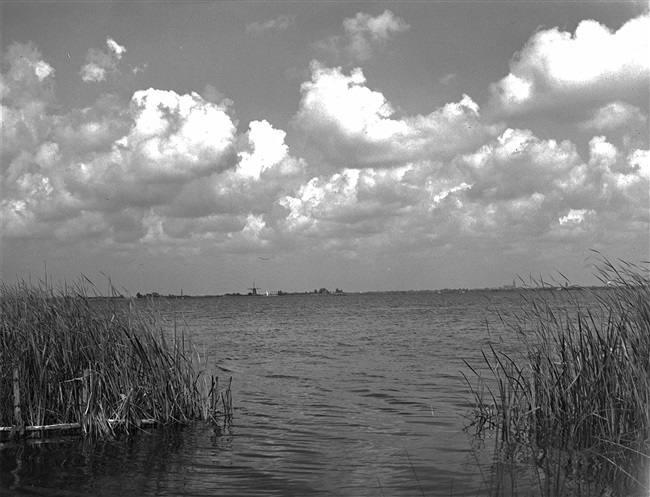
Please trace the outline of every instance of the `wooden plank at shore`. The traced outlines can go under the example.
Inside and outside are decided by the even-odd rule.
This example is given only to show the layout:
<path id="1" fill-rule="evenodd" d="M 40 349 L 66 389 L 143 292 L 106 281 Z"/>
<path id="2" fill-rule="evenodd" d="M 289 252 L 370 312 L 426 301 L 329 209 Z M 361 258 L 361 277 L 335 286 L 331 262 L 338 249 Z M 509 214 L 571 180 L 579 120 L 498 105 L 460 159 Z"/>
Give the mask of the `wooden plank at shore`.
<path id="1" fill-rule="evenodd" d="M 47 425 L 37 426 L 28 426 L 23 429 L 27 432 L 52 431 L 60 430 L 64 431 L 76 429 L 81 429 L 81 423 L 64 423 L 62 424 Z M 139 421 L 141 425 L 154 425 L 158 423 L 155 419 L 143 419 Z M 124 420 L 110 419 L 106 421 L 113 426 L 118 426 L 127 422 Z M 10 426 L 8 427 L 0 427 L 0 432 L 10 432 L 15 428 Z"/>
<path id="2" fill-rule="evenodd" d="M 63 430 L 69 430 L 82 427 L 79 423 L 67 423 L 65 424 L 48 425 L 38 426 L 31 426 L 25 427 L 25 431 L 40 431 Z M 13 427 L 0 427 L 0 432 L 8 432 L 12 431 Z"/>

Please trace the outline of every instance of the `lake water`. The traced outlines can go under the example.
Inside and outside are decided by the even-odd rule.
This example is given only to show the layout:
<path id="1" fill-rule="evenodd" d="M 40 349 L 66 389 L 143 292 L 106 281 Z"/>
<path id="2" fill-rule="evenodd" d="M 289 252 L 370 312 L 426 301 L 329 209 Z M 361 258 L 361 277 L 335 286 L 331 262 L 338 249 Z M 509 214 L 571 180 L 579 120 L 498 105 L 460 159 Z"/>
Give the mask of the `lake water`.
<path id="1" fill-rule="evenodd" d="M 129 440 L 91 445 L 75 439 L 0 449 L 0 491 L 1 495 L 138 496 L 270 495 L 413 496 L 487 495 L 481 472 L 489 471 L 489 446 L 484 450 L 463 430 L 472 395 L 460 372 L 471 375 L 464 361 L 483 369 L 482 350 L 505 333 L 494 310 L 509 316 L 526 303 L 515 291 L 475 292 L 353 294 L 338 296 L 303 295 L 272 297 L 242 297 L 157 299 L 155 305 L 164 317 L 184 320 L 197 343 L 220 368 L 221 382 L 232 376 L 235 414 L 232 425 L 219 435 L 202 423 L 176 430 L 143 434 Z"/>

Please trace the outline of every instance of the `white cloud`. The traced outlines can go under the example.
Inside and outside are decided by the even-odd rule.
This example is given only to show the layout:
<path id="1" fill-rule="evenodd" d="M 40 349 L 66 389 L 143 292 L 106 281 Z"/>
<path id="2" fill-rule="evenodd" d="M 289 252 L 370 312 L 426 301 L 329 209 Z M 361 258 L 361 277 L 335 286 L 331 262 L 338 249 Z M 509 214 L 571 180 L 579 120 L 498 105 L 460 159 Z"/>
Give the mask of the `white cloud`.
<path id="1" fill-rule="evenodd" d="M 628 155 L 628 159 L 629 163 L 634 171 L 638 172 L 639 175 L 650 181 L 650 151 L 646 150 L 636 150 Z"/>
<path id="2" fill-rule="evenodd" d="M 485 247 L 530 253 L 546 243 L 582 243 L 589 248 L 610 240 L 637 240 L 649 229 L 650 152 L 632 141 L 610 139 L 606 132 L 648 123 L 641 109 L 624 100 L 612 99 L 598 105 L 583 121 L 583 131 L 596 131 L 585 151 L 574 142 L 539 138 L 531 131 L 485 124 L 478 104 L 467 95 L 425 115 L 400 115 L 382 93 L 370 88 L 360 68 L 348 73 L 313 62 L 311 79 L 302 85 L 302 99 L 293 124 L 303 136 L 291 137 L 265 120 L 253 120 L 246 131 L 238 133 L 231 108 L 234 104 L 212 86 L 200 94 L 149 89 L 135 92 L 129 101 L 105 95 L 91 106 L 66 113 L 53 106 L 54 71 L 32 45 L 16 45 L 7 50 L 2 81 L 2 231 L 5 245 L 18 238 L 43 244 L 74 242 L 75 247 L 110 247 L 113 252 L 139 247 L 161 254 L 231 253 L 262 250 L 279 253 L 323 251 L 350 258 L 381 254 L 430 253 L 433 248 L 485 252 Z M 303 138 L 318 151 L 309 150 L 310 163 L 296 155 L 289 145 Z"/>
<path id="3" fill-rule="evenodd" d="M 235 126 L 223 108 L 217 105 L 208 103 L 196 93 L 180 95 L 172 91 L 150 89 L 134 93 L 131 104 L 131 113 L 135 122 L 130 132 L 117 142 L 111 153 L 112 157 L 124 164 L 126 174 L 134 174 L 143 179 L 188 178 L 224 168 L 224 160 L 231 151 L 235 138 Z"/>
<path id="4" fill-rule="evenodd" d="M 569 173 L 581 160 L 573 144 L 567 141 L 558 143 L 554 140 L 540 140 L 527 130 L 508 129 L 496 140 L 484 146 L 476 152 L 462 157 L 457 163 L 468 172 L 472 189 L 468 192 L 471 197 L 487 200 L 501 200 L 533 195 L 535 193 L 547 194 L 553 190 L 555 181 Z"/>
<path id="5" fill-rule="evenodd" d="M 373 49 L 376 45 L 380 47 L 384 45 L 393 33 L 406 31 L 410 26 L 400 18 L 395 16 L 390 10 L 386 10 L 383 14 L 375 17 L 360 12 L 353 18 L 344 19 L 343 25 L 346 32 L 348 43 L 345 49 L 354 59 L 361 61 L 368 60 L 372 55 Z"/>
<path id="6" fill-rule="evenodd" d="M 594 111 L 591 118 L 581 123 L 580 126 L 584 129 L 598 131 L 609 131 L 627 127 L 638 128 L 645 128 L 648 119 L 639 108 L 622 101 L 615 101 L 599 108 Z"/>
<path id="7" fill-rule="evenodd" d="M 262 246 L 266 245 L 267 241 L 263 239 L 266 226 L 263 216 L 259 215 L 255 215 L 251 213 L 247 217 L 246 224 L 242 230 L 242 235 L 252 241 L 258 243 Z"/>
<path id="8" fill-rule="evenodd" d="M 438 205 L 446 199 L 450 198 L 454 193 L 465 190 L 470 189 L 472 186 L 464 182 L 459 185 L 449 188 L 443 190 L 438 193 L 432 195 L 433 206 Z M 460 202 L 456 201 L 456 205 L 460 207 L 461 206 Z"/>
<path id="9" fill-rule="evenodd" d="M 54 73 L 54 69 L 48 64 L 43 61 L 39 61 L 34 67 L 34 70 L 39 80 L 42 81 L 47 77 Z"/>
<path id="10" fill-rule="evenodd" d="M 102 96 L 93 107 L 73 110 L 67 114 L 55 111 L 51 104 L 52 71 L 32 45 L 14 45 L 7 53 L 8 71 L 3 76 L 3 107 L 2 145 L 3 175 L 2 225 L 4 238 L 54 236 L 64 239 L 96 237 L 121 243 L 130 243 L 147 235 L 145 220 L 151 218 L 151 212 L 173 201 L 186 184 L 233 167 L 235 162 L 236 129 L 224 106 L 205 101 L 196 93 L 183 95 L 152 89 L 136 92 L 128 106 L 114 97 Z M 118 45 L 110 49 L 118 55 L 124 52 Z"/>
<path id="11" fill-rule="evenodd" d="M 284 142 L 286 134 L 284 131 L 275 129 L 266 121 L 252 121 L 247 136 L 251 150 L 244 150 L 239 153 L 240 159 L 237 169 L 243 175 L 255 179 L 259 179 L 262 172 L 281 162 L 288 156 L 288 147 Z"/>
<path id="12" fill-rule="evenodd" d="M 569 104 L 589 103 L 597 105 L 620 98 L 625 95 L 647 95 L 650 74 L 649 41 L 647 34 L 650 30 L 650 18 L 648 13 L 629 21 L 618 30 L 614 32 L 596 21 L 586 20 L 579 24 L 574 34 L 561 31 L 557 28 L 542 30 L 535 34 L 511 62 L 510 74 L 492 86 L 493 97 L 496 105 L 507 114 L 529 113 L 544 108 L 561 108 Z"/>
<path id="13" fill-rule="evenodd" d="M 261 22 L 251 22 L 246 25 L 246 31 L 258 34 L 274 30 L 286 30 L 295 23 L 295 18 L 292 16 L 280 15 L 279 17 Z"/>
<path id="14" fill-rule="evenodd" d="M 52 131 L 55 120 L 49 115 L 55 102 L 54 89 L 54 70 L 51 65 L 44 61 L 38 49 L 31 43 L 26 44 L 14 43 L 7 48 L 3 61 L 7 71 L 2 74 L 2 94 L 0 152 L 3 174 L 10 182 L 2 184 L 3 199 L 12 191 L 13 182 L 19 179 L 22 174 L 38 172 L 32 161 L 41 145 Z"/>
<path id="15" fill-rule="evenodd" d="M 98 82 L 102 81 L 106 79 L 106 68 L 94 63 L 87 63 L 82 69 L 80 73 L 84 82 Z"/>
<path id="16" fill-rule="evenodd" d="M 117 66 L 126 51 L 125 47 L 120 45 L 112 39 L 108 37 L 107 42 L 108 50 L 104 51 L 92 48 L 88 52 L 86 56 L 87 64 L 82 67 L 80 73 L 84 82 L 100 82 L 106 80 L 107 74 L 117 72 Z"/>
<path id="17" fill-rule="evenodd" d="M 580 223 L 585 219 L 585 215 L 588 211 L 585 209 L 571 209 L 566 215 L 559 219 L 559 224 L 561 225 L 569 223 Z M 594 211 L 589 211 L 592 212 Z"/>
<path id="18" fill-rule="evenodd" d="M 448 104 L 430 114 L 395 119 L 393 107 L 380 92 L 369 89 L 361 69 L 353 69 L 348 77 L 342 73 L 341 68 L 327 68 L 316 62 L 312 62 L 312 79 L 301 86 L 302 96 L 301 106 L 294 119 L 295 126 L 306 133 L 311 143 L 320 148 L 331 163 L 351 167 L 379 167 L 393 166 L 424 158 L 453 157 L 456 153 L 474 148 L 503 129 L 498 125 L 490 127 L 482 123 L 478 106 L 471 98 L 465 95 L 460 102 Z"/>
<path id="19" fill-rule="evenodd" d="M 375 55 L 376 51 L 385 47 L 387 42 L 393 34 L 408 30 L 410 26 L 402 19 L 394 15 L 392 11 L 388 10 L 378 16 L 373 17 L 368 14 L 360 12 L 353 18 L 346 18 L 343 22 L 344 36 L 337 35 L 315 43 L 316 47 L 337 57 L 342 51 L 353 60 L 361 62 L 368 60 Z"/>
<path id="20" fill-rule="evenodd" d="M 317 231 L 320 224 L 329 220 L 335 220 L 337 212 L 348 209 L 357 204 L 356 192 L 359 176 L 359 171 L 353 170 L 347 170 L 332 176 L 326 180 L 318 178 L 313 178 L 301 188 L 295 197 L 289 196 L 280 199 L 280 204 L 291 211 L 284 222 L 287 230 L 291 232 L 300 231 L 311 231 L 314 235 L 318 231 L 319 237 L 327 237 L 327 232 L 323 230 Z"/>
<path id="21" fill-rule="evenodd" d="M 108 37 L 107 42 L 107 44 L 109 48 L 109 49 L 115 56 L 118 60 L 121 59 L 121 58 L 126 51 L 126 48 L 123 46 L 121 46 L 112 39 Z"/>
<path id="22" fill-rule="evenodd" d="M 40 51 L 31 43 L 24 44 L 15 42 L 8 46 L 2 57 L 7 66 L 7 72 L 3 74 L 0 85 L 2 100 L 11 103 L 25 111 L 36 103 L 45 105 L 51 103 L 54 95 L 54 79 L 55 71 L 52 66 L 43 60 Z M 3 111 L 3 121 L 7 117 Z"/>
<path id="23" fill-rule="evenodd" d="M 3 158 L 7 159 L 3 180 L 2 222 L 4 239 L 50 237 L 68 240 L 94 241 L 113 247 L 128 246 L 138 241 L 162 251 L 179 249 L 184 240 L 234 251 L 266 246 L 273 239 L 278 220 L 283 211 L 276 200 L 299 188 L 304 175 L 304 161 L 289 154 L 284 131 L 273 128 L 267 121 L 252 121 L 247 132 L 239 136 L 230 113 L 232 102 L 212 87 L 205 87 L 206 100 L 196 93 L 181 94 L 152 88 L 134 93 L 129 103 L 104 95 L 91 107 L 73 110 L 67 114 L 51 110 L 41 87 L 52 84 L 50 76 L 39 79 L 37 69 L 45 65 L 37 51 L 32 50 L 28 65 L 25 61 L 26 47 L 21 47 L 15 58 L 22 75 L 3 90 L 8 97 L 3 100 Z M 35 109 L 32 115 L 24 109 Z M 33 80 L 33 88 L 25 84 Z"/>
<path id="24" fill-rule="evenodd" d="M 455 163 L 471 186 L 466 192 L 468 218 L 473 221 L 468 225 L 475 233 L 489 228 L 505 239 L 527 239 L 552 240 L 589 236 L 583 241 L 593 244 L 606 233 L 634 233 L 644 221 L 647 230 L 647 206 L 650 199 L 650 185 L 643 171 L 648 151 L 637 150 L 626 154 L 602 137 L 595 137 L 590 141 L 589 161 L 583 161 L 572 143 L 538 139 L 530 131 L 509 129 L 500 137 L 474 153 L 457 158 Z M 581 224 L 583 230 L 572 233 L 566 231 L 569 225 Z"/>

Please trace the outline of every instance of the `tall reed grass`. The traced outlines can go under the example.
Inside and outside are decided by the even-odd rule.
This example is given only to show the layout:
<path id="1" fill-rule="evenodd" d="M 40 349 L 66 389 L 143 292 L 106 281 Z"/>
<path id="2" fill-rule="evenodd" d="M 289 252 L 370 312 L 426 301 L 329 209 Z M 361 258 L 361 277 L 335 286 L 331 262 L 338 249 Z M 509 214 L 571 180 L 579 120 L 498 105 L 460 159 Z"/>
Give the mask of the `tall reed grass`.
<path id="1" fill-rule="evenodd" d="M 522 292 L 528 301 L 516 319 L 504 320 L 506 327 L 518 337 L 523 353 L 499 350 L 499 345 L 491 345 L 484 356 L 490 375 L 484 377 L 468 364 L 476 376 L 470 384 L 474 392 L 475 402 L 470 418 L 479 437 L 492 430 L 496 442 L 490 487 L 494 495 L 510 495 L 649 496 L 650 492 L 650 274 L 647 267 L 623 263 L 616 266 L 603 258 L 597 275 L 609 290 L 592 290 L 598 311 L 585 308 L 565 289 L 557 300 L 548 292 Z"/>
<path id="2" fill-rule="evenodd" d="M 57 291 L 43 284 L 37 286 L 21 282 L 11 286 L 1 284 L 0 289 L 0 426 L 16 425 L 16 406 L 21 416 L 20 423 L 25 426 L 63 425 L 78 423 L 86 435 L 113 436 L 117 427 L 128 432 L 141 426 L 142 420 L 166 424 L 194 420 L 219 420 L 221 415 L 228 416 L 232 414 L 230 387 L 219 389 L 218 380 L 211 376 L 206 359 L 200 358 L 185 329 L 165 330 L 154 310 L 136 311 L 132 305 L 118 305 L 110 299 L 100 302 L 88 298 L 82 285 Z M 20 405 L 14 406 L 14 388 L 19 388 Z"/>

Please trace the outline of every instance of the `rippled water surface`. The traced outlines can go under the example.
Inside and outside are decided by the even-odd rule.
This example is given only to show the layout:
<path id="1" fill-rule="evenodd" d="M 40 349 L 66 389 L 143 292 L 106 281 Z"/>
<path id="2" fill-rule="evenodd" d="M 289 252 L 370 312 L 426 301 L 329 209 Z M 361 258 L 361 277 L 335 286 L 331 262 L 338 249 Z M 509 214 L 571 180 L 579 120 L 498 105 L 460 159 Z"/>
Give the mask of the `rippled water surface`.
<path id="1" fill-rule="evenodd" d="M 170 431 L 146 433 L 129 440 L 91 445 L 75 439 L 0 449 L 0 490 L 3 495 L 100 495 L 104 496 L 153 495 L 374 495 L 479 495 L 485 490 L 470 439 L 463 429 L 471 395 L 459 371 L 470 372 L 464 361 L 481 368 L 481 350 L 503 330 L 492 310 L 511 315 L 523 304 L 517 292 L 448 293 L 353 294 L 340 296 L 301 295 L 274 297 L 235 297 L 156 300 L 156 308 L 169 320 L 185 321 L 198 345 L 220 369 L 221 379 L 233 377 L 235 415 L 232 427 L 219 434 L 203 423 Z"/>

